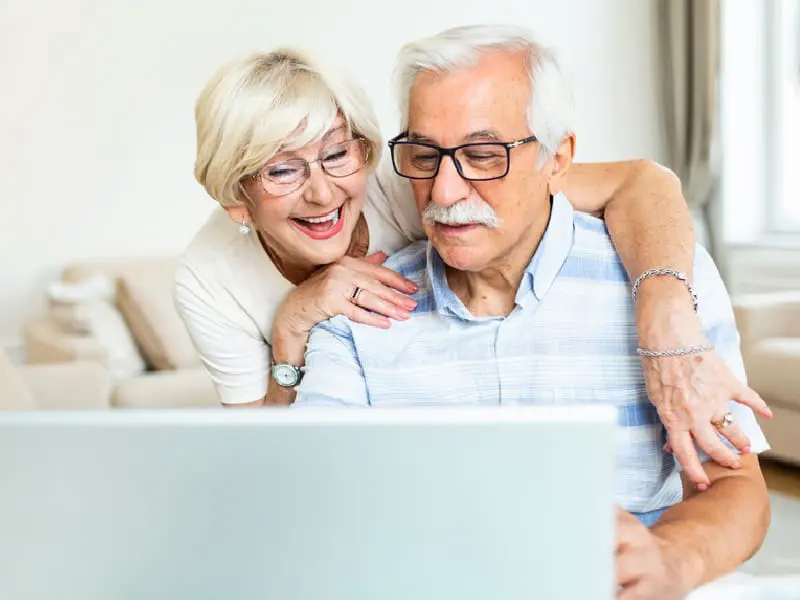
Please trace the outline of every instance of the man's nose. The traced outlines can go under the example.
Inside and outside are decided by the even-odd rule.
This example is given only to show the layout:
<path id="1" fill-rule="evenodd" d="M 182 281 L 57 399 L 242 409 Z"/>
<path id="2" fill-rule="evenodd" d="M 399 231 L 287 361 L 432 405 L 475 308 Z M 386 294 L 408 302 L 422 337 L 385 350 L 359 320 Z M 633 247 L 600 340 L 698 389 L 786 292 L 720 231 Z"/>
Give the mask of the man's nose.
<path id="1" fill-rule="evenodd" d="M 309 179 L 304 195 L 304 199 L 309 202 L 325 206 L 330 204 L 333 198 L 333 194 L 330 182 L 328 178 L 320 166 L 313 164 L 309 166 L 310 170 Z"/>
<path id="2" fill-rule="evenodd" d="M 449 206 L 463 200 L 465 200 L 470 196 L 471 190 L 469 183 L 460 176 L 453 158 L 449 156 L 443 156 L 440 164 L 438 173 L 434 180 L 433 187 L 431 193 L 431 200 L 436 203 L 443 206 Z"/>

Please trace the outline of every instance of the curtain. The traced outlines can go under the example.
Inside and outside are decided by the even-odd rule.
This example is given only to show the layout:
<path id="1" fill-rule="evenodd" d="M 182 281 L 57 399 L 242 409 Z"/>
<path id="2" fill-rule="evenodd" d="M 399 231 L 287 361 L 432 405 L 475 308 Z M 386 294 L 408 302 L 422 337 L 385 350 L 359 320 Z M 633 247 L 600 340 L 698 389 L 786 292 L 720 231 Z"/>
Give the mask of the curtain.
<path id="1" fill-rule="evenodd" d="M 718 142 L 718 87 L 720 40 L 720 11 L 719 0 L 658 0 L 658 25 L 663 63 L 662 86 L 662 112 L 666 127 L 668 166 L 681 178 L 684 195 L 699 223 L 698 238 L 718 260 L 721 256 L 721 230 L 719 219 L 712 216 L 713 201 L 719 177 Z"/>

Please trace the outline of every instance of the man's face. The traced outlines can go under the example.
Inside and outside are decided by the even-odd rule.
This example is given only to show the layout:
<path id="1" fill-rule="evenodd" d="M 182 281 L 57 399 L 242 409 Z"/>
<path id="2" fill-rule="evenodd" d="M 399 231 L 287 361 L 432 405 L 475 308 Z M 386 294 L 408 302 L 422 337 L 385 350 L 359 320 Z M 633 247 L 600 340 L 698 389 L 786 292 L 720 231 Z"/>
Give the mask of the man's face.
<path id="1" fill-rule="evenodd" d="M 537 170 L 540 146 L 537 141 L 511 149 L 508 174 L 504 178 L 488 181 L 467 181 L 460 176 L 451 158 L 443 156 L 436 179 L 430 180 L 410 180 L 426 233 L 446 263 L 457 270 L 478 271 L 500 264 L 510 249 L 522 240 L 540 220 L 549 218 L 548 164 Z M 424 72 L 417 77 L 410 96 L 408 122 L 409 139 L 445 147 L 452 147 L 475 142 L 512 142 L 532 135 L 527 123 L 526 114 L 530 98 L 530 82 L 524 55 L 497 51 L 487 54 L 473 67 L 446 73 Z M 479 223 L 459 226 L 448 225 L 441 222 L 469 221 L 472 214 Z M 476 154 L 475 161 L 486 160 Z M 449 213 L 463 218 L 448 218 Z M 449 208 L 460 203 L 459 210 Z M 496 217 L 492 225 L 492 212 Z"/>

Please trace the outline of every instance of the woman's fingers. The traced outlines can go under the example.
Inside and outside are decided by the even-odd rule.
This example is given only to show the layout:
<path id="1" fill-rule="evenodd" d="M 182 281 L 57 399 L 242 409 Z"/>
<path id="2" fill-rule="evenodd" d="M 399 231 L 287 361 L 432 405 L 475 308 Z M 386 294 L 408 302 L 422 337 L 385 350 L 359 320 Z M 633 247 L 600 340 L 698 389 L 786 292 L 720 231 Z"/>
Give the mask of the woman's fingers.
<path id="1" fill-rule="evenodd" d="M 379 251 L 364 257 L 365 261 L 371 264 L 380 265 L 387 260 L 388 256 L 385 252 Z"/>
<path id="2" fill-rule="evenodd" d="M 743 453 L 750 453 L 750 442 L 748 437 L 744 433 L 739 425 L 735 422 L 720 430 L 720 433 L 726 437 L 733 446 Z"/>
<path id="3" fill-rule="evenodd" d="M 352 321 L 379 328 L 384 329 L 389 329 L 391 326 L 390 320 L 384 316 L 370 311 L 352 304 L 345 315 Z"/>
<path id="4" fill-rule="evenodd" d="M 771 410 L 759 394 L 746 385 L 741 385 L 738 393 L 734 396 L 734 400 L 749 407 L 759 415 L 765 418 L 771 419 L 773 415 Z"/>
<path id="5" fill-rule="evenodd" d="M 717 463 L 726 467 L 735 469 L 740 468 L 741 464 L 738 454 L 733 451 L 722 442 L 717 434 L 717 429 L 710 423 L 703 423 L 696 426 L 692 431 L 699 447 L 713 460 Z"/>
<path id="6" fill-rule="evenodd" d="M 669 437 L 669 442 L 672 447 L 674 456 L 681 466 L 691 482 L 703 492 L 710 485 L 710 481 L 702 466 L 696 451 L 693 439 L 688 431 L 680 431 L 678 432 L 670 432 Z"/>
<path id="7" fill-rule="evenodd" d="M 410 318 L 411 311 L 414 307 L 414 301 L 376 283 L 372 285 L 365 283 L 361 290 L 356 298 L 352 300 L 357 306 L 397 320 L 406 320 Z M 403 307 L 410 301 L 412 305 L 408 308 Z"/>
<path id="8" fill-rule="evenodd" d="M 414 299 L 398 292 L 377 281 L 373 283 L 364 285 L 368 289 L 376 296 L 384 301 L 389 303 L 401 310 L 407 312 L 413 311 L 417 303 Z"/>
<path id="9" fill-rule="evenodd" d="M 385 285 L 392 288 L 407 294 L 415 293 L 419 288 L 415 283 L 396 272 L 383 266 L 374 264 L 366 265 L 362 263 L 362 267 L 366 267 L 362 272 L 371 276 Z"/>

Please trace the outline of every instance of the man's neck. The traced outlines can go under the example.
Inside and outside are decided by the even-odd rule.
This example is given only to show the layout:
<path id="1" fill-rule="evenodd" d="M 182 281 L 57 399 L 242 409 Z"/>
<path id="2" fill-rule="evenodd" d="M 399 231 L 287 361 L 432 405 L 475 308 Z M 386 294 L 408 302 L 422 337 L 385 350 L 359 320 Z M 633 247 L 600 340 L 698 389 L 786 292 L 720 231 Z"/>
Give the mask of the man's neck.
<path id="1" fill-rule="evenodd" d="M 540 218 L 508 253 L 480 271 L 459 271 L 446 266 L 447 282 L 449 287 L 459 298 L 470 313 L 475 316 L 508 316 L 515 307 L 516 295 L 526 270 L 542 239 L 550 218 L 551 209 L 549 205 Z"/>

